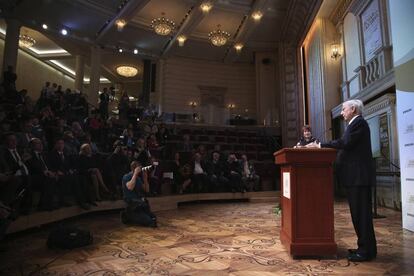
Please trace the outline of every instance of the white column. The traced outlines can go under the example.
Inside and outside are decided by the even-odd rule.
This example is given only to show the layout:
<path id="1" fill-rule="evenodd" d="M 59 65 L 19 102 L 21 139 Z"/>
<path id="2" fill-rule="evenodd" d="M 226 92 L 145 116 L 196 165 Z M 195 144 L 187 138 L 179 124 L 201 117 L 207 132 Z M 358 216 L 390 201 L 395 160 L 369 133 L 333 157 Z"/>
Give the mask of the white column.
<path id="1" fill-rule="evenodd" d="M 81 91 L 83 91 L 83 85 L 84 73 L 84 69 L 85 61 L 84 56 L 78 55 L 76 57 L 76 66 L 75 85 L 75 89 Z"/>
<path id="2" fill-rule="evenodd" d="M 12 66 L 14 70 L 15 73 L 16 71 L 17 59 L 18 51 L 18 47 L 20 28 L 21 27 L 20 22 L 14 19 L 7 19 L 6 21 L 7 25 L 3 55 L 3 65 L 1 73 L 7 70 L 8 66 Z M 1 74 L 1 79 L 3 75 L 4 74 Z"/>
<path id="3" fill-rule="evenodd" d="M 91 49 L 91 67 L 90 84 L 89 88 L 88 99 L 89 103 L 96 107 L 97 109 L 98 105 L 98 94 L 100 82 L 100 48 L 97 46 L 92 46 Z"/>

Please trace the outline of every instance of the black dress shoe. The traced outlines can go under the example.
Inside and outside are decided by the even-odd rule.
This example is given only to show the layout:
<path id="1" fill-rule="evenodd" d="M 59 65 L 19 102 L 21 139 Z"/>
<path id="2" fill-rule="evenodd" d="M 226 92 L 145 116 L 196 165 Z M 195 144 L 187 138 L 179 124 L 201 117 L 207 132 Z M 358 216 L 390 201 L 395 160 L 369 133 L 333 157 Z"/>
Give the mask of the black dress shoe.
<path id="1" fill-rule="evenodd" d="M 373 259 L 369 256 L 364 254 L 358 253 L 352 253 L 348 255 L 348 260 L 354 262 L 363 262 L 372 260 Z"/>
<path id="2" fill-rule="evenodd" d="M 354 254 L 357 253 L 357 249 L 348 249 L 348 253 L 350 254 Z"/>

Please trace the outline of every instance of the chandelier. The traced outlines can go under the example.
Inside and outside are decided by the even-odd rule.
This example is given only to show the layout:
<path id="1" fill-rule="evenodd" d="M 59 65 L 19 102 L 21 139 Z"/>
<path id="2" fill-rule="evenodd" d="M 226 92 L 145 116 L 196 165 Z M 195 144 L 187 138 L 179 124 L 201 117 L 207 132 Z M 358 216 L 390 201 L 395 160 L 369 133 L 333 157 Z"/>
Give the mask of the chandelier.
<path id="1" fill-rule="evenodd" d="M 163 16 L 166 14 L 162 13 L 162 17 L 153 19 L 151 23 L 151 26 L 158 35 L 163 35 L 163 36 L 167 35 L 171 33 L 175 27 L 175 23 L 171 20 Z"/>
<path id="2" fill-rule="evenodd" d="M 230 33 L 221 30 L 220 27 L 222 26 L 218 25 L 217 26 L 217 30 L 213 31 L 209 33 L 209 39 L 210 39 L 212 44 L 215 46 L 219 47 L 225 45 L 230 37 Z"/>
<path id="3" fill-rule="evenodd" d="M 36 42 L 36 40 L 31 37 L 27 35 L 19 35 L 19 45 L 20 47 L 31 48 Z"/>
<path id="4" fill-rule="evenodd" d="M 137 75 L 138 73 L 138 68 L 132 66 L 122 65 L 124 66 L 119 66 L 116 68 L 116 72 L 120 75 L 124 77 L 133 77 Z"/>

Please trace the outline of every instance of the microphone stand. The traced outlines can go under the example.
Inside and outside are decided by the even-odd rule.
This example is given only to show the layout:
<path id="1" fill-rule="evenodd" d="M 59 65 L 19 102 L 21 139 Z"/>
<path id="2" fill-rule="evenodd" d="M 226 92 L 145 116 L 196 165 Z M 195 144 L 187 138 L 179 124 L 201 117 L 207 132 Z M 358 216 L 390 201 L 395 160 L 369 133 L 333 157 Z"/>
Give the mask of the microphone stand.
<path id="1" fill-rule="evenodd" d="M 373 158 L 373 166 L 375 174 L 373 181 L 375 182 L 373 186 L 373 198 L 374 196 L 373 217 L 375 219 L 386 218 L 386 216 L 378 214 L 377 209 L 377 182 L 376 177 L 377 173 L 376 168 L 376 158 Z"/>

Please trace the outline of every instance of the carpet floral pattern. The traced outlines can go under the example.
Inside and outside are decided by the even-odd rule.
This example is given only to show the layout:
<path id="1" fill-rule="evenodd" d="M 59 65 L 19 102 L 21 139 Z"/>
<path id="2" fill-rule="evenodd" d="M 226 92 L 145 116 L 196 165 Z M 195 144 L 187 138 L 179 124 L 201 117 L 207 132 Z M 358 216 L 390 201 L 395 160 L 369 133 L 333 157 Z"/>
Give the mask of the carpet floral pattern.
<path id="1" fill-rule="evenodd" d="M 46 239 L 51 226 L 34 232 L 10 237 L 0 245 L 0 275 L 103 275 L 107 276 L 118 275 L 299 275 L 364 274 L 378 275 L 385 274 L 408 274 L 414 271 L 414 234 L 401 229 L 401 214 L 392 210 L 380 209 L 388 218 L 374 221 L 378 244 L 378 258 L 371 262 L 361 263 L 349 262 L 346 258 L 347 248 L 355 248 L 355 236 L 346 202 L 335 203 L 335 237 L 338 244 L 338 257 L 317 259 L 319 258 L 292 259 L 279 240 L 280 220 L 273 212 L 274 204 L 268 203 L 251 204 L 247 203 L 195 204 L 181 207 L 177 210 L 157 212 L 159 225 L 156 229 L 121 225 L 119 215 L 114 213 L 95 214 L 85 217 L 77 218 L 73 224 L 92 230 L 94 237 L 94 245 L 72 250 L 51 250 L 46 248 Z"/>

